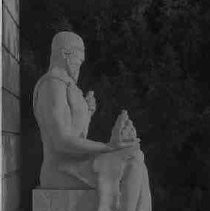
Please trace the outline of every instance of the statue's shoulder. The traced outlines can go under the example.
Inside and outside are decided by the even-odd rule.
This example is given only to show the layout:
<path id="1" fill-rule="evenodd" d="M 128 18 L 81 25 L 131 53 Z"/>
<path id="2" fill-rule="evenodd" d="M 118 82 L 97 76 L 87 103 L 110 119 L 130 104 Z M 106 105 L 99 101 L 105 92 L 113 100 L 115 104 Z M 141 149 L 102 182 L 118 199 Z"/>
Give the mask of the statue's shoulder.
<path id="1" fill-rule="evenodd" d="M 44 74 L 44 75 L 40 77 L 36 84 L 34 88 L 33 97 L 33 105 L 35 106 L 36 103 L 38 98 L 38 93 L 42 92 L 41 93 L 47 96 L 53 91 L 50 90 L 55 90 L 52 92 L 56 91 L 61 92 L 69 86 L 69 82 L 63 77 L 58 74 L 53 73 L 55 72 L 50 71 Z"/>
<path id="2" fill-rule="evenodd" d="M 58 85 L 67 87 L 71 85 L 71 82 L 68 77 L 61 73 L 61 70 L 59 73 L 59 70 L 55 69 L 56 70 L 49 71 L 42 76 L 37 82 L 35 88 L 36 89 L 38 89 L 39 88 L 41 84 L 47 83 L 51 83 L 52 85 L 54 84 L 58 84 Z"/>
<path id="3" fill-rule="evenodd" d="M 53 80 L 58 81 L 68 86 L 69 82 L 69 78 L 63 74 L 62 73 L 62 72 L 56 69 L 55 70 L 49 71 L 40 79 L 42 80 L 53 81 L 55 81 Z"/>

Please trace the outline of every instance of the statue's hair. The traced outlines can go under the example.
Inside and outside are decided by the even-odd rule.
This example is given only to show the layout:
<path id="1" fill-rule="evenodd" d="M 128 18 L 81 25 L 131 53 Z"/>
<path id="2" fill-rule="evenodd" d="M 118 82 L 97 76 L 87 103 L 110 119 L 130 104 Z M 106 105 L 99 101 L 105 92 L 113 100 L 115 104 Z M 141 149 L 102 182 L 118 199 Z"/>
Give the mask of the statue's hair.
<path id="1" fill-rule="evenodd" d="M 52 51 L 64 48 L 69 49 L 74 48 L 78 48 L 82 50 L 84 50 L 84 43 L 81 37 L 75 33 L 66 31 L 62 31 L 62 32 L 57 33 L 54 37 L 52 41 L 51 50 Z"/>

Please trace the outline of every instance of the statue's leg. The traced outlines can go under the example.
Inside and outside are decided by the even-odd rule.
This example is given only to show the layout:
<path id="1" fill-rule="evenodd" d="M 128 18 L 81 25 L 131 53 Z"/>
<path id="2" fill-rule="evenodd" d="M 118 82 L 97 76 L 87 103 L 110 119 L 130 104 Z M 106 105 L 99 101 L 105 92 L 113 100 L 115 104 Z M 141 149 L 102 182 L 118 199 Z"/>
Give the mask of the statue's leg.
<path id="1" fill-rule="evenodd" d="M 119 205 L 119 199 L 120 195 L 119 188 L 119 180 L 117 181 L 116 179 L 115 181 L 111 178 L 107 178 L 103 176 L 99 176 L 98 186 L 99 206 L 98 211 L 111 211 L 116 209 Z"/>
<path id="2" fill-rule="evenodd" d="M 119 210 L 126 211 L 151 211 L 151 199 L 150 194 L 148 177 L 146 167 L 143 161 L 143 155 L 139 150 L 139 153 L 135 153 L 135 157 L 127 161 L 127 165 L 122 179 L 121 188 L 122 197 L 121 200 L 121 209 Z"/>
<path id="3" fill-rule="evenodd" d="M 141 189 L 138 202 L 137 206 L 136 211 L 151 211 L 152 209 L 152 205 L 150 189 L 148 173 L 147 169 L 145 164 L 143 163 L 142 165 L 143 175 Z"/>
<path id="4" fill-rule="evenodd" d="M 120 181 L 122 177 L 123 173 L 124 164 L 125 164 L 124 160 L 122 159 L 122 155 L 120 156 L 119 152 L 115 153 L 115 152 L 111 153 L 106 153 L 98 156 L 95 161 L 94 166 L 94 168 L 98 175 L 98 194 L 99 200 L 98 211 L 110 211 L 115 210 L 119 207 L 120 203 Z"/>
<path id="5" fill-rule="evenodd" d="M 136 156 L 128 160 L 127 159 L 127 164 L 125 169 L 124 174 L 122 178 L 121 187 L 121 195 L 122 193 L 121 202 L 121 209 L 119 210 L 126 211 L 136 211 L 137 204 L 139 199 L 141 185 L 142 183 L 142 160 L 141 162 L 135 157 L 139 155 L 136 155 Z"/>

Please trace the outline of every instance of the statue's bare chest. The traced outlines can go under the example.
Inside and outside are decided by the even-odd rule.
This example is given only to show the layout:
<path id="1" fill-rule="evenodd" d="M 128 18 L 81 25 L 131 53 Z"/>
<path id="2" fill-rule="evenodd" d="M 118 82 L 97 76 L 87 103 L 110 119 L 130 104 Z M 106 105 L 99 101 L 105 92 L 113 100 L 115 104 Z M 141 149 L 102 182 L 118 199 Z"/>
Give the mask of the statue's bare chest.
<path id="1" fill-rule="evenodd" d="M 77 87 L 75 86 L 71 86 L 71 85 L 67 87 L 67 100 L 69 105 L 73 112 L 80 113 L 78 114 L 85 115 L 88 111 L 88 107 L 85 99 L 84 99 L 82 91 Z"/>
<path id="2" fill-rule="evenodd" d="M 67 101 L 70 108 L 73 122 L 74 126 L 78 129 L 80 128 L 82 130 L 86 129 L 88 127 L 90 119 L 88 112 L 88 106 L 82 92 L 78 87 L 69 85 L 67 88 Z"/>

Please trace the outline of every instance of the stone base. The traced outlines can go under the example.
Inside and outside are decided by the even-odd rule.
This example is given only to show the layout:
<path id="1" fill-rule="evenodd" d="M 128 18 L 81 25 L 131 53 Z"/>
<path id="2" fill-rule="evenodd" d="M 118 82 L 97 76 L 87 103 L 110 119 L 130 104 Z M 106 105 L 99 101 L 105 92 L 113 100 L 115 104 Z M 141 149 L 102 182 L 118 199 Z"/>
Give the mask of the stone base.
<path id="1" fill-rule="evenodd" d="M 63 190 L 41 189 L 34 189 L 33 192 L 33 211 L 96 211 L 97 209 L 97 198 L 96 191 L 94 190 Z"/>

